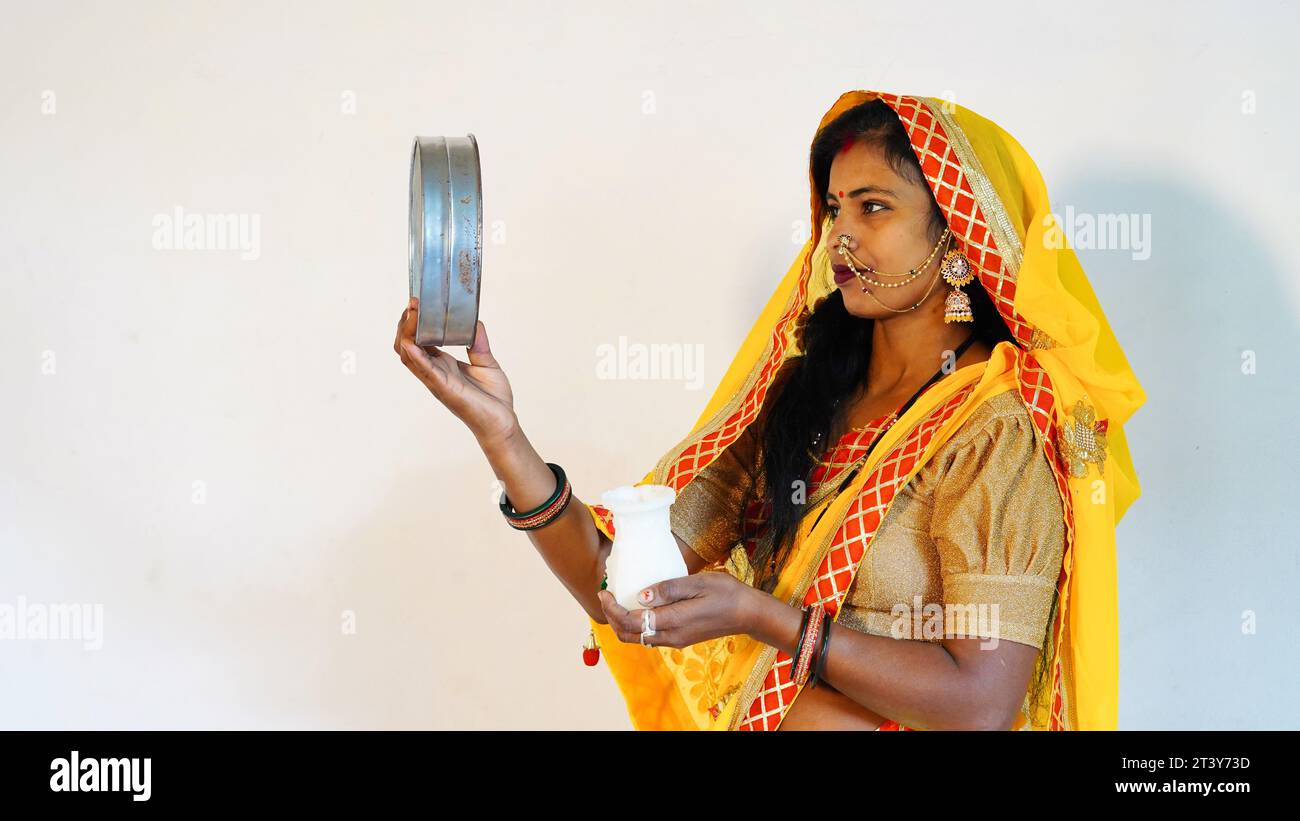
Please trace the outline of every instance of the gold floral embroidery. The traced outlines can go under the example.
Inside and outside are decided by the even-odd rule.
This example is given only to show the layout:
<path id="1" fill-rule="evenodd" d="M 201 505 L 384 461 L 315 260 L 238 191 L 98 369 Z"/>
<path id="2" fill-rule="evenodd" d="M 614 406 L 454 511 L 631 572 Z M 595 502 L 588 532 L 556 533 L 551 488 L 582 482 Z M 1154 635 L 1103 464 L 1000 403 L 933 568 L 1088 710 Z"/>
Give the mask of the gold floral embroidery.
<path id="1" fill-rule="evenodd" d="M 725 569 L 731 575 L 751 587 L 754 585 L 755 571 L 749 561 L 748 553 L 743 544 L 737 544 L 732 549 L 728 558 L 725 563 Z"/>
<path id="2" fill-rule="evenodd" d="M 719 684 L 727 658 L 736 650 L 733 636 L 724 636 L 715 639 L 697 643 L 683 649 L 675 648 L 670 651 L 669 656 L 672 663 L 680 667 L 686 680 L 690 683 L 689 696 L 695 703 L 698 710 L 709 712 L 715 719 L 720 711 L 720 706 L 739 686 L 734 686 L 726 693 L 720 692 Z"/>
<path id="3" fill-rule="evenodd" d="M 1097 420 L 1094 408 L 1079 398 L 1071 411 L 1072 420 L 1067 420 L 1061 427 L 1060 439 L 1062 455 L 1071 476 L 1078 478 L 1086 476 L 1088 463 L 1096 464 L 1100 475 L 1104 475 L 1104 462 L 1106 454 L 1107 442 L 1106 437 L 1107 419 Z"/>
<path id="4" fill-rule="evenodd" d="M 682 667 L 687 680 L 695 683 L 691 686 L 690 697 L 697 700 L 698 709 L 707 711 L 712 718 L 716 719 L 731 696 L 739 690 L 739 683 L 734 684 L 724 692 L 720 692 L 719 684 L 726 660 L 736 650 L 733 637 L 722 637 L 714 640 L 698 643 L 685 649 L 690 655 L 674 649 L 670 655 L 672 662 Z M 755 571 L 748 559 L 748 553 L 743 544 L 737 544 L 732 549 L 726 561 L 705 571 L 726 572 L 749 586 L 754 586 Z"/>
<path id="5" fill-rule="evenodd" d="M 1049 335 L 1038 328 L 1033 328 L 1031 339 L 1029 345 L 1030 350 L 1053 348 L 1057 346 L 1056 341 Z"/>
<path id="6" fill-rule="evenodd" d="M 740 684 L 736 683 L 724 693 L 718 702 L 709 709 L 710 714 L 713 719 L 717 719 L 721 713 L 727 702 L 740 688 Z"/>

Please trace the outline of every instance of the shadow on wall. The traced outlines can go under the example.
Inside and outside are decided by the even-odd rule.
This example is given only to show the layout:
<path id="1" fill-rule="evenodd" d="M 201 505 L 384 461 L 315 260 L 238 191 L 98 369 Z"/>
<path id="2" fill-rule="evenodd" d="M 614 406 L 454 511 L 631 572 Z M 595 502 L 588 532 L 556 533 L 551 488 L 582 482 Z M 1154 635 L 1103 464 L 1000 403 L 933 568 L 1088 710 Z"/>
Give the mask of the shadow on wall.
<path id="1" fill-rule="evenodd" d="M 1120 610 L 1120 729 L 1255 728 L 1300 727 L 1300 712 L 1286 683 L 1297 681 L 1300 671 L 1288 627 L 1300 620 L 1295 593 L 1300 576 L 1294 544 L 1293 456 L 1300 451 L 1291 419 L 1300 400 L 1297 373 L 1296 276 L 1285 269 L 1285 243 L 1268 241 L 1246 213 L 1222 211 L 1211 194 L 1187 186 L 1173 171 L 1162 177 L 1149 167 L 1084 166 L 1053 189 L 1053 213 L 1079 230 L 1090 216 L 1125 214 L 1147 220 L 1147 257 L 1133 238 L 1126 249 L 1074 247 L 1148 399 L 1125 426 L 1142 491 L 1117 533 Z M 1248 610 L 1258 618 L 1259 633 L 1250 633 Z"/>

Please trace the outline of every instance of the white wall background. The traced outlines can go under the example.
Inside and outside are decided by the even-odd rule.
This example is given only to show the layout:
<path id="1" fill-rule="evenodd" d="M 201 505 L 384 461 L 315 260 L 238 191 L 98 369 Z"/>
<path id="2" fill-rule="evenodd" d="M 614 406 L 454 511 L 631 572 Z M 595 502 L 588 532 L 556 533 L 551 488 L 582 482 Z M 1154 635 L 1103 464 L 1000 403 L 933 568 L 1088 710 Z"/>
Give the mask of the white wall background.
<path id="1" fill-rule="evenodd" d="M 639 479 L 691 424 L 796 248 L 794 224 L 807 218 L 806 151 L 819 118 L 840 92 L 856 87 L 953 98 L 1009 129 L 1039 162 L 1058 210 L 1152 215 L 1152 255 L 1138 262 L 1127 249 L 1079 253 L 1150 400 L 1127 427 L 1144 493 L 1120 526 L 1121 728 L 1298 728 L 1296 453 L 1298 269 L 1295 243 L 1297 12 L 1290 4 L 1020 3 L 824 3 L 808 6 L 753 2 L 712 4 L 454 3 L 5 4 L 0 54 L 0 602 L 102 604 L 102 649 L 74 641 L 0 640 L 0 726 L 8 728 L 627 728 L 624 705 L 606 668 L 581 665 L 586 616 L 494 506 L 491 471 L 469 435 L 400 364 L 390 345 L 405 298 L 407 161 L 413 134 L 476 134 L 482 148 L 486 221 L 505 225 L 505 241 L 486 246 L 481 315 L 514 386 L 523 426 L 545 458 L 565 465 L 581 498 Z M 155 250 L 152 220 L 179 205 L 188 212 L 257 215 L 261 252 Z M 701 382 L 597 379 L 597 347 L 628 341 L 702 345 Z M 342 611 L 357 613 L 357 634 L 341 632 Z"/>

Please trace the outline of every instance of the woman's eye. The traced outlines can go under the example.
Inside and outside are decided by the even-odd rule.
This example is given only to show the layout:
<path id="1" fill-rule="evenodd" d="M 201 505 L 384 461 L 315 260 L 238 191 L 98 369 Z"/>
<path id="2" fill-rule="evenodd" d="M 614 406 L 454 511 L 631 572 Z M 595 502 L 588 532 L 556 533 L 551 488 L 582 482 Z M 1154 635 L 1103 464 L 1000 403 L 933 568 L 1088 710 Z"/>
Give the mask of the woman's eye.
<path id="1" fill-rule="evenodd" d="M 876 213 L 876 210 L 869 210 L 869 206 L 877 206 L 880 210 L 884 210 L 886 206 L 876 201 L 864 201 L 862 209 L 863 216 Z M 827 214 L 830 219 L 834 220 L 838 215 L 838 206 L 827 204 Z"/>

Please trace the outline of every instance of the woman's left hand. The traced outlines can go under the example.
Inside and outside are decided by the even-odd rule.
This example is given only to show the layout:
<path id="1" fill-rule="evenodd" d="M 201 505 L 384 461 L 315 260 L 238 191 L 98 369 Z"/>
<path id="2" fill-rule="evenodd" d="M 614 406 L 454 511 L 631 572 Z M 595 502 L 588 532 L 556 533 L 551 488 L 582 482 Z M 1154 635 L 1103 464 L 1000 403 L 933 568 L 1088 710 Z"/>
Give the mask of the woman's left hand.
<path id="1" fill-rule="evenodd" d="M 751 633 L 755 626 L 757 597 L 764 594 L 724 571 L 706 571 L 686 576 L 673 578 L 649 586 L 640 594 L 639 603 L 651 612 L 649 627 L 656 632 L 645 640 L 647 645 L 680 648 L 718 637 Z M 630 611 L 622 607 L 606 589 L 598 593 L 607 622 L 621 641 L 640 644 L 644 617 L 641 610 Z M 652 595 L 648 600 L 643 596 L 646 590 Z"/>

